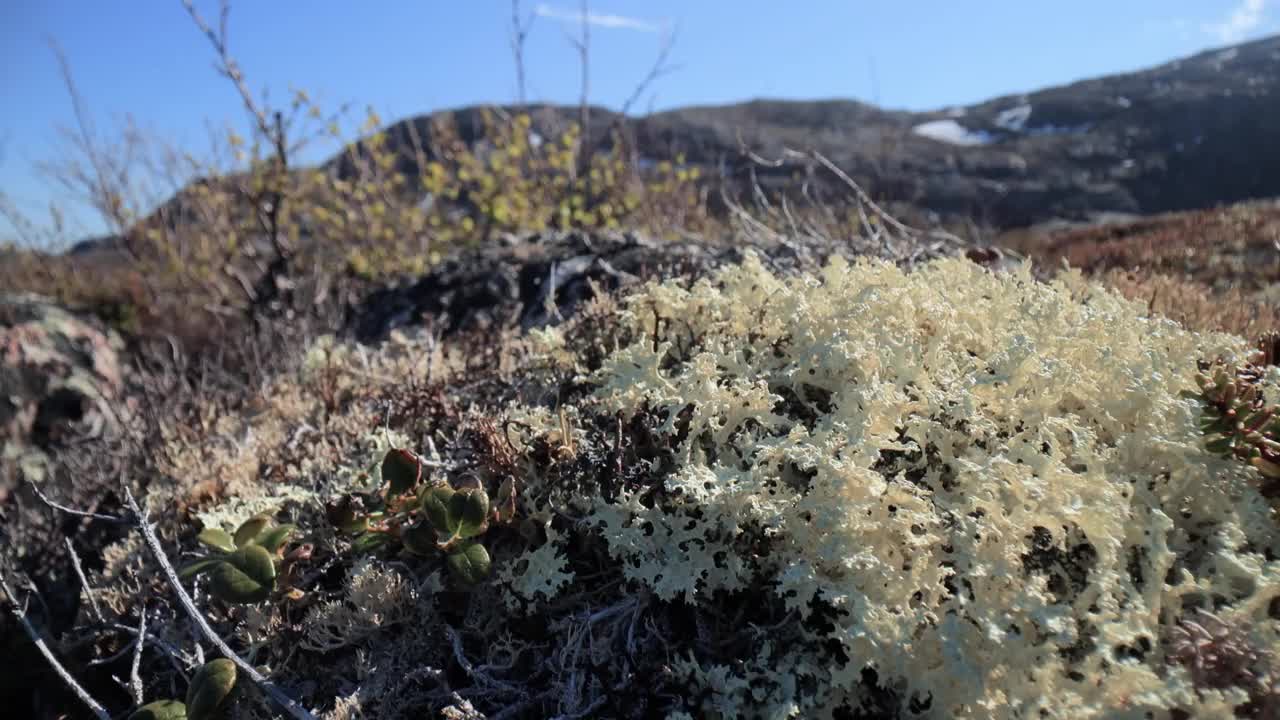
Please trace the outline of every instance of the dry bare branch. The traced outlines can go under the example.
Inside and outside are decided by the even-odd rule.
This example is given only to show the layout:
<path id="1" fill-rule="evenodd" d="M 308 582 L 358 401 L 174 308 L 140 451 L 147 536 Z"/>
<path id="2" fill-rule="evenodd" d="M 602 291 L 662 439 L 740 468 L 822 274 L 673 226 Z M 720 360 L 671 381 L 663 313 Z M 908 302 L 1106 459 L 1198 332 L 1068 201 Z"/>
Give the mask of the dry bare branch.
<path id="1" fill-rule="evenodd" d="M 135 523 L 179 602 L 208 642 L 214 645 L 223 656 L 230 660 L 274 702 L 290 716 L 299 720 L 316 720 L 315 716 L 235 652 L 213 629 L 183 587 L 176 571 L 165 553 L 145 512 L 139 505 L 130 491 L 126 487 L 125 492 L 127 506 L 133 515 Z"/>
<path id="2" fill-rule="evenodd" d="M 142 705 L 144 700 L 144 689 L 140 674 L 140 667 L 142 652 L 145 646 L 147 637 L 147 617 L 145 605 L 141 605 L 139 611 L 139 623 L 130 674 L 130 687 L 135 704 Z"/>
<path id="3" fill-rule="evenodd" d="M 71 100 L 76 125 L 75 144 L 88 162 L 93 172 L 83 180 L 88 190 L 90 203 L 110 222 L 117 233 L 125 233 L 129 228 L 131 221 L 127 214 L 125 200 L 121 193 L 120 170 L 112 168 L 99 144 L 91 117 L 85 105 L 84 100 L 76 85 L 69 61 L 61 47 L 56 41 L 50 39 L 48 43 L 57 60 L 62 78 Z"/>
<path id="4" fill-rule="evenodd" d="M 677 39 L 678 29 L 663 33 L 656 59 L 646 74 L 637 84 L 631 93 L 621 106 L 620 115 L 625 116 L 653 83 L 662 77 L 680 69 L 679 65 L 669 64 L 668 59 Z"/>
<path id="5" fill-rule="evenodd" d="M 510 44 L 515 66 L 517 86 L 517 101 L 520 106 L 527 103 L 526 86 L 525 46 L 530 29 L 536 17 L 535 12 L 522 19 L 519 0 L 512 0 L 512 16 Z"/>
<path id="6" fill-rule="evenodd" d="M 4 578 L 0 576 L 0 587 L 12 604 L 10 611 L 22 627 L 32 642 L 63 681 L 99 720 L 109 720 L 111 716 L 100 703 L 89 694 L 74 678 L 59 661 L 27 616 L 25 609 Z"/>
<path id="7" fill-rule="evenodd" d="M 64 538 L 64 542 L 73 564 L 73 567 L 82 586 L 84 595 L 88 600 L 95 619 L 100 623 L 105 622 L 103 614 L 91 587 L 83 570 L 81 559 L 76 552 L 70 538 Z"/>
<path id="8" fill-rule="evenodd" d="M 128 521 L 116 516 L 84 511 L 71 508 L 54 502 L 45 495 L 34 482 L 28 482 L 29 486 L 35 494 L 44 504 L 52 509 L 65 513 L 85 518 L 104 521 L 119 524 L 123 524 Z"/>
<path id="9" fill-rule="evenodd" d="M 526 697 L 527 693 L 518 687 L 492 677 L 473 665 L 466 657 L 460 634 L 452 627 L 446 624 L 442 626 L 450 642 L 454 655 L 455 660 L 464 671 L 480 686 L 490 690 L 501 692 L 521 697 Z"/>
<path id="10" fill-rule="evenodd" d="M 181 0 L 184 7 L 198 28 L 207 38 L 216 52 L 218 61 L 215 65 L 216 70 L 233 83 L 245 108 L 249 113 L 263 136 L 268 138 L 272 134 L 268 116 L 254 99 L 246 83 L 243 73 L 235 59 L 231 56 L 228 44 L 228 24 L 230 9 L 229 0 L 220 0 L 219 9 L 219 29 L 215 32 L 195 7 L 192 0 Z"/>
<path id="11" fill-rule="evenodd" d="M 830 171 L 848 187 L 862 203 L 886 223 L 898 231 L 906 235 L 924 235 L 956 245 L 966 245 L 964 240 L 950 233 L 939 230 L 926 231 L 910 227 L 899 221 L 873 201 L 867 193 L 841 169 L 820 153 L 813 151 L 807 155 L 814 159 Z"/>
<path id="12" fill-rule="evenodd" d="M 262 230 L 272 245 L 275 255 L 266 265 L 253 287 L 246 313 L 256 324 L 259 319 L 257 310 L 274 302 L 285 286 L 293 251 L 281 227 L 290 167 L 288 135 L 282 112 L 263 107 L 253 98 L 239 64 L 231 54 L 228 43 L 230 0 L 220 0 L 219 30 L 215 31 L 194 6 L 193 0 L 180 0 L 199 30 L 205 35 L 217 55 L 216 70 L 233 84 L 260 137 L 269 143 L 272 153 L 268 181 L 261 189 L 241 187 L 240 194 L 251 202 Z"/>

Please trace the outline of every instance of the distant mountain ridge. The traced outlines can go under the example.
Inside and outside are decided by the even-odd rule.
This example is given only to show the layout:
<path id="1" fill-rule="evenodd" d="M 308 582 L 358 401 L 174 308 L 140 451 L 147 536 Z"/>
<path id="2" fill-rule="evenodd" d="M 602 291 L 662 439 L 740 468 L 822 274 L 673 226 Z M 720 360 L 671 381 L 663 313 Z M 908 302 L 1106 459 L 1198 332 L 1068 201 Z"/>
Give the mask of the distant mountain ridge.
<path id="1" fill-rule="evenodd" d="M 921 112 L 888 110 L 854 100 L 755 100 L 729 105 L 691 107 L 626 118 L 604 108 L 592 108 L 592 127 L 602 134 L 610 127 L 624 127 L 642 157 L 656 160 L 680 154 L 709 170 L 705 175 L 733 184 L 744 182 L 751 161 L 741 153 L 742 146 L 766 157 L 778 157 L 785 148 L 820 151 L 877 197 L 916 209 L 937 220 L 968 218 L 999 231 L 1049 222 L 1088 222 L 1101 216 L 1140 215 L 1203 208 L 1252 199 L 1280 196 L 1280 35 L 1208 51 L 1145 70 L 1095 78 L 964 106 Z M 385 127 L 390 146 L 399 153 L 399 169 L 412 177 L 421 173 L 411 151 L 414 137 L 428 137 L 432 122 L 449 115 L 466 143 L 483 140 L 482 107 L 476 106 L 411 117 Z M 535 130 L 549 137 L 578 118 L 577 106 L 502 107 L 531 113 Z M 781 188 L 792 184 L 792 169 L 755 166 L 754 177 L 766 187 Z M 323 164 L 344 175 L 356 143 Z M 180 196 L 167 203 L 171 212 Z"/>
<path id="2" fill-rule="evenodd" d="M 1147 214 L 1199 208 L 1280 194 L 1280 36 L 1201 53 L 1142 71 L 1095 78 L 1024 94 L 1005 96 L 968 106 L 921 113 L 890 111 L 851 101 L 803 102 L 759 101 L 715 108 L 689 108 L 635 120 L 639 137 L 684 137 L 688 156 L 704 162 L 733 147 L 731 128 L 740 129 L 744 142 L 766 155 L 778 153 L 783 146 L 820 151 L 879 194 L 940 213 L 967 215 L 1005 229 L 1057 219 L 1081 219 L 1101 213 Z"/>

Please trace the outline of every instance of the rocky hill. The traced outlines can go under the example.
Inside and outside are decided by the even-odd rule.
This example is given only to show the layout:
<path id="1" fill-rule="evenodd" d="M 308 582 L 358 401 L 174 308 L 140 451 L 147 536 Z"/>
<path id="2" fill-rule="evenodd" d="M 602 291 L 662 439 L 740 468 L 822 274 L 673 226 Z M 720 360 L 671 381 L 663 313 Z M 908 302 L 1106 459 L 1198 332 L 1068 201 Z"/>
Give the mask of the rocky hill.
<path id="1" fill-rule="evenodd" d="M 1104 213 L 1144 214 L 1209 207 L 1242 200 L 1280 195 L 1280 104 L 1280 40 L 1278 36 L 1191 56 L 1143 71 L 1097 78 L 966 106 L 921 113 L 893 111 L 850 100 L 804 101 L 757 100 L 733 105 L 685 108 L 636 118 L 622 118 L 601 108 L 592 112 L 597 129 L 622 125 L 633 133 L 640 156 L 656 160 L 682 151 L 689 160 L 740 179 L 748 162 L 739 149 L 744 146 L 766 157 L 777 157 L 784 148 L 820 151 L 880 196 L 946 215 L 963 215 L 1002 229 L 1059 219 L 1082 220 Z M 576 108 L 541 108 L 535 115 L 538 129 L 547 132 L 576 118 Z M 477 107 L 452 112 L 468 140 L 481 139 Z M 424 134 L 435 114 L 403 120 L 389 131 L 407 145 L 410 128 Z M 781 183 L 791 171 L 756 168 L 764 183 Z"/>
<path id="2" fill-rule="evenodd" d="M 851 100 L 782 101 L 764 99 L 729 105 L 685 108 L 637 117 L 623 116 L 604 108 L 591 108 L 591 129 L 600 150 L 609 148 L 611 130 L 622 129 L 644 165 L 681 155 L 705 169 L 704 176 L 740 192 L 751 177 L 768 189 L 794 188 L 795 167 L 760 167 L 743 150 L 774 159 L 786 148 L 823 153 L 875 195 L 921 223 L 969 220 L 998 231 L 1055 221 L 1088 222 L 1117 214 L 1138 215 L 1204 208 L 1280 194 L 1280 71 L 1280 36 L 1205 52 L 1139 72 L 1107 76 L 964 106 L 925 112 L 894 111 Z M 484 107 L 469 107 L 406 118 L 385 128 L 389 146 L 399 154 L 399 169 L 413 179 L 422 171 L 413 151 L 437 121 L 450 120 L 463 141 L 472 145 L 485 141 Z M 544 106 L 496 109 L 531 114 L 533 137 L 555 137 L 579 117 L 578 107 Z M 324 167 L 348 177 L 363 146 L 359 141 L 324 163 Z M 186 216 L 182 192 L 161 208 L 169 223 Z M 81 243 L 79 250 L 112 245 L 111 237 Z M 436 159 L 429 146 L 419 158 Z"/>

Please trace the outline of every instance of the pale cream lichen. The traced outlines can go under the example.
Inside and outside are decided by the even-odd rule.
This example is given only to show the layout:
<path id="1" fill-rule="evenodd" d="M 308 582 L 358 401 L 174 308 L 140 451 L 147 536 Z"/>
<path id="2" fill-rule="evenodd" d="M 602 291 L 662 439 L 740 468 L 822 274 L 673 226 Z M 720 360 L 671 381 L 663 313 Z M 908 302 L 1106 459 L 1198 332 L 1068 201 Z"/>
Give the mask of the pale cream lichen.
<path id="1" fill-rule="evenodd" d="M 411 583 L 398 572 L 366 556 L 355 564 L 348 575 L 345 597 L 321 603 L 311 610 L 303 623 L 302 646 L 313 651 L 329 651 L 360 644 L 374 634 L 411 619 L 416 611 L 418 593 Z"/>
<path id="2" fill-rule="evenodd" d="M 263 494 L 248 497 L 240 496 L 233 496 L 217 506 L 194 513 L 195 518 L 206 528 L 220 528 L 232 530 L 253 516 L 265 513 L 273 516 L 280 508 L 288 503 L 315 503 L 318 499 L 316 493 L 300 487 L 289 485 L 280 485 Z"/>
<path id="3" fill-rule="evenodd" d="M 376 487 L 376 459 L 392 444 L 428 454 L 432 436 L 446 461 L 434 479 L 498 486 L 510 474 L 518 486 L 516 521 L 492 531 L 493 576 L 462 607 L 441 581 L 438 561 L 384 552 L 386 560 L 356 559 L 344 587 L 309 610 L 292 663 L 331 671 L 323 684 L 338 717 L 387 716 L 400 706 L 490 711 L 529 690 L 515 684 L 525 668 L 545 668 L 548 693 L 528 708 L 581 710 L 628 686 L 589 686 L 588 674 L 661 689 L 673 717 L 830 717 L 861 708 L 868 717 L 1120 717 L 1225 716 L 1250 698 L 1241 687 L 1203 687 L 1184 666 L 1167 658 L 1167 634 L 1197 608 L 1210 609 L 1261 648 L 1280 646 L 1280 529 L 1251 468 L 1204 451 L 1196 403 L 1178 394 L 1193 387 L 1197 360 L 1219 356 L 1238 362 L 1248 348 L 1238 337 L 1192 333 L 1068 272 L 1050 286 L 1033 281 L 1028 270 L 995 275 L 965 261 L 940 261 L 910 273 L 884 263 L 835 261 L 816 276 L 776 277 L 751 257 L 700 282 L 650 284 L 611 311 L 538 333 L 511 355 L 524 363 L 516 390 L 444 415 L 404 420 L 404 435 L 385 435 L 388 399 L 423 391 L 424 352 L 438 353 L 438 373 L 458 351 L 403 338 L 376 352 L 327 342 L 299 389 L 286 383 L 269 413 L 245 423 L 264 444 L 235 443 L 213 451 L 224 468 L 270 447 L 292 456 L 281 481 L 318 497 Z M 366 398 L 329 414 L 314 397 L 322 366 Z M 483 417 L 511 462 L 499 465 L 461 427 Z M 440 683 L 473 658 L 467 688 Z M 262 500 L 280 492 L 258 479 L 262 487 L 235 495 Z M 1279 397 L 1275 371 L 1265 379 L 1267 398 Z M 316 502 L 297 512 L 321 523 Z M 319 533 L 342 553 L 345 539 Z"/>
<path id="4" fill-rule="evenodd" d="M 627 577 L 663 598 L 706 603 L 713 593 L 763 578 L 803 619 L 820 603 L 835 610 L 833 626 L 814 640 L 837 643 L 846 661 L 767 649 L 751 662 L 766 670 L 750 692 L 723 668 L 681 661 L 695 688 L 720 715 L 826 716 L 845 702 L 859 704 L 858 671 L 868 668 L 933 717 L 1166 717 L 1169 710 L 1230 702 L 1192 688 L 1186 675 L 1164 665 L 1158 649 L 1134 654 L 1126 648 L 1156 643 L 1187 606 L 1225 604 L 1227 614 L 1249 623 L 1263 647 L 1280 644 L 1280 626 L 1266 609 L 1280 594 L 1280 538 L 1274 513 L 1252 482 L 1255 471 L 1204 452 L 1194 403 L 1178 395 L 1193 386 L 1196 360 L 1219 355 L 1238 361 L 1248 349 L 1238 337 L 1192 333 L 1068 272 L 1050 286 L 1033 281 L 1029 269 L 997 276 L 961 259 L 938 261 L 909 274 L 887 263 L 834 261 L 816 278 L 779 279 L 750 258 L 688 288 L 673 282 L 649 286 L 626 301 L 618 319 L 636 340 L 614 351 L 585 380 L 597 388 L 586 406 L 604 415 L 655 412 L 666 418 L 660 431 L 675 439 L 679 466 L 664 478 L 664 502 L 642 502 L 640 491 L 562 502 L 586 508 L 584 522 L 601 533 Z M 771 540 L 767 556 L 740 556 L 737 543 L 751 527 Z M 563 334 L 540 335 L 540 344 L 562 361 Z M 796 675 L 817 680 L 811 693 L 796 692 Z M 539 486 L 535 467 L 530 493 L 555 492 Z"/>
<path id="5" fill-rule="evenodd" d="M 521 606 L 516 598 L 529 603 L 553 598 L 561 588 L 573 582 L 575 576 L 571 570 L 566 573 L 567 557 L 556 541 L 560 536 L 547 521 L 543 525 L 544 531 L 548 533 L 548 541 L 536 548 L 523 552 L 497 571 L 496 578 L 516 596 L 508 599 L 506 604 L 513 610 Z"/>

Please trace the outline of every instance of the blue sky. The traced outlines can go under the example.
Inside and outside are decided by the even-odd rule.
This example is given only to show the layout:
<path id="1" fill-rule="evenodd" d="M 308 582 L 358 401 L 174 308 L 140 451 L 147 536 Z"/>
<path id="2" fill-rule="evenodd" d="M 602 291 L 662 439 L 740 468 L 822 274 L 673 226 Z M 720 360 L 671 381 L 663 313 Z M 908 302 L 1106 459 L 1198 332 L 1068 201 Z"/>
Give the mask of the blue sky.
<path id="1" fill-rule="evenodd" d="M 591 4 L 593 101 L 617 108 L 650 65 L 665 31 L 678 30 L 670 60 L 681 68 L 658 81 L 637 109 L 730 102 L 753 98 L 856 98 L 895 108 L 930 109 L 1153 65 L 1195 51 L 1280 32 L 1280 0 L 984 0 L 980 2 L 853 0 L 779 2 L 775 0 L 594 0 Z M 59 156 L 58 127 L 74 120 L 48 39 L 62 45 L 99 132 L 109 136 L 130 113 L 145 130 L 195 151 L 207 146 L 207 126 L 243 122 L 234 89 L 213 71 L 211 50 L 177 0 L 3 0 L 0 4 L 0 189 L 22 210 L 42 222 L 49 202 L 66 200 L 32 165 Z M 284 98 L 291 86 L 305 89 L 322 103 L 372 105 L 387 122 L 411 114 L 472 103 L 513 101 L 517 89 L 508 45 L 511 5 L 508 0 L 242 0 L 232 5 L 230 45 L 253 88 Z M 578 93 L 578 62 L 565 37 L 580 26 L 576 1 L 525 2 L 524 12 L 535 15 L 527 49 L 530 100 L 574 102 Z M 217 0 L 195 1 L 205 17 L 216 23 Z M 77 214 L 88 232 L 98 229 L 86 213 Z M 10 234 L 0 219 L 0 238 Z"/>

